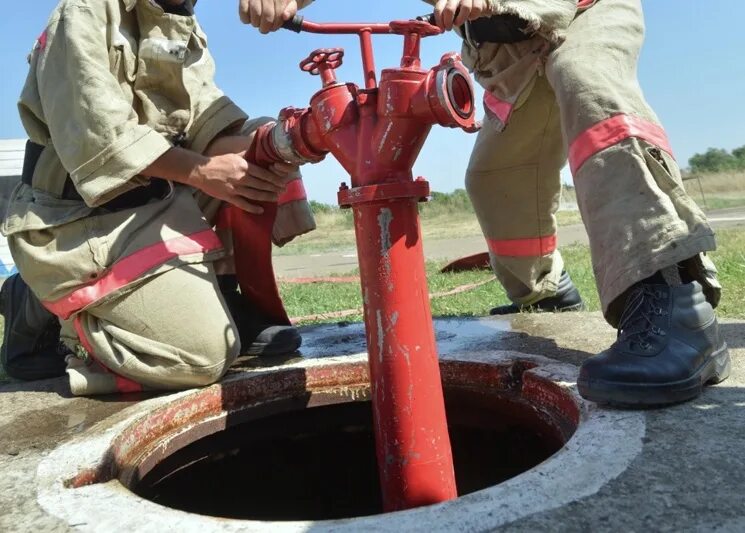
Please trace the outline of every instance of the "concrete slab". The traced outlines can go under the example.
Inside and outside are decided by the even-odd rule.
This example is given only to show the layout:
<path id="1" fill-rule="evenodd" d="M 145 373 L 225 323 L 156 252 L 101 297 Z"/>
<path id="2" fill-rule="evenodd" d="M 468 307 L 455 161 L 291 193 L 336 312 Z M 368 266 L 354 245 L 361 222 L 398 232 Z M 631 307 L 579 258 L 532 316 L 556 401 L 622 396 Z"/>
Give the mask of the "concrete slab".
<path id="1" fill-rule="evenodd" d="M 608 415 L 620 421 L 641 418 L 646 428 L 639 450 L 621 472 L 607 477 L 578 498 L 570 498 L 555 508 L 535 506 L 526 514 L 513 516 L 503 527 L 508 531 L 610 531 L 625 530 L 696 531 L 700 530 L 737 531 L 745 530 L 745 441 L 745 322 L 723 321 L 724 332 L 733 353 L 733 374 L 725 383 L 709 389 L 696 401 L 666 409 L 641 412 L 607 411 Z M 63 379 L 27 384 L 8 384 L 0 386 L 0 531 L 8 531 L 96 529 L 96 523 L 67 524 L 45 512 L 38 502 L 38 465 L 61 444 L 85 435 L 130 412 L 141 397 L 100 398 L 96 399 L 71 398 Z M 570 366 L 608 345 L 615 333 L 598 314 L 567 314 L 563 315 L 518 315 L 508 319 L 449 320 L 436 322 L 441 353 L 517 352 L 548 357 Z M 331 354 L 353 357 L 365 348 L 360 324 L 310 327 L 304 332 L 311 341 L 304 349 L 304 359 L 294 358 L 290 363 L 313 364 L 309 360 Z M 587 463 L 568 464 L 563 475 L 571 479 L 604 466 L 588 450 Z M 283 361 L 248 359 L 237 372 L 268 368 Z M 460 530 L 482 531 L 487 522 L 463 522 Z M 494 513 L 500 513 L 500 503 L 494 500 Z M 519 498 L 524 488 L 511 495 Z"/>

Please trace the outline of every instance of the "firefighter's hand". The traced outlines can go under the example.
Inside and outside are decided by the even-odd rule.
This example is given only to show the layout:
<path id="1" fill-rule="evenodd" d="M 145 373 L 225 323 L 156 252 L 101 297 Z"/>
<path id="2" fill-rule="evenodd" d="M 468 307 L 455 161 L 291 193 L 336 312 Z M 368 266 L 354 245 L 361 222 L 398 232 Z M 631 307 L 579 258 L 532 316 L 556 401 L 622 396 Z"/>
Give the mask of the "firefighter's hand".
<path id="1" fill-rule="evenodd" d="M 207 158 L 206 162 L 198 167 L 191 180 L 191 184 L 211 196 L 230 203 L 250 213 L 257 214 L 263 213 L 263 208 L 254 202 L 276 202 L 279 196 L 284 190 L 290 172 L 298 170 L 294 165 L 276 164 L 268 169 L 247 162 L 244 154 L 228 153 Z"/>
<path id="2" fill-rule="evenodd" d="M 447 31 L 462 25 L 467 21 L 476 19 L 485 14 L 489 11 L 489 4 L 488 0 L 438 0 L 434 11 L 436 23 L 439 27 Z"/>
<path id="3" fill-rule="evenodd" d="M 294 17 L 298 10 L 298 4 L 297 0 L 240 0 L 239 5 L 239 9 L 241 21 L 257 28 L 264 34 L 279 29 L 284 22 Z"/>

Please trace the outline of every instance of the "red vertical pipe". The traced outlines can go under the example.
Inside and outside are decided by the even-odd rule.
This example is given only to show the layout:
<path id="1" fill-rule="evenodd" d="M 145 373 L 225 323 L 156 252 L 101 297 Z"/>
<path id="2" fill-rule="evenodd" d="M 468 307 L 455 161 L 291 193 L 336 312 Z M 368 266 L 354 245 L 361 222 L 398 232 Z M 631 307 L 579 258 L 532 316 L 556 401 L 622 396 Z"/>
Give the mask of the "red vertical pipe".
<path id="1" fill-rule="evenodd" d="M 457 497 L 441 382 L 427 286 L 417 208 L 417 198 L 399 199 L 358 204 L 353 207 L 359 259 L 371 377 L 373 409 L 379 467 L 385 511 L 393 511 L 437 503 Z"/>
<path id="2" fill-rule="evenodd" d="M 366 89 L 373 89 L 377 87 L 376 74 L 372 44 L 371 32 L 368 28 L 364 30 L 360 31 L 359 35 L 361 50 Z"/>

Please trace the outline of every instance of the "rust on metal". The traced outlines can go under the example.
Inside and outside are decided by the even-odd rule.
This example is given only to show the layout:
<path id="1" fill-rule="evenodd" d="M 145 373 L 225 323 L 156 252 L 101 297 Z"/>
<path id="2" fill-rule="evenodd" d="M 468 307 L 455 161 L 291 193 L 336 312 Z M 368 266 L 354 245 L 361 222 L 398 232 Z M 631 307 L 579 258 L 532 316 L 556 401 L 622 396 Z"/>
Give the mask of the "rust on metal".
<path id="1" fill-rule="evenodd" d="M 136 420 L 117 435 L 96 468 L 83 470 L 64 484 L 69 488 L 77 488 L 118 478 L 125 486 L 132 487 L 160 462 L 197 440 L 238 424 L 284 412 L 334 404 L 371 400 L 371 389 L 368 365 L 363 361 L 297 368 L 237 376 L 224 382 L 179 398 Z M 506 396 L 535 409 L 564 443 L 570 438 L 579 424 L 580 410 L 570 391 L 533 370 L 539 370 L 534 362 L 518 360 L 508 363 L 496 364 L 446 360 L 440 362 L 442 380 L 449 395 L 459 391 L 476 391 L 488 403 L 490 397 Z"/>

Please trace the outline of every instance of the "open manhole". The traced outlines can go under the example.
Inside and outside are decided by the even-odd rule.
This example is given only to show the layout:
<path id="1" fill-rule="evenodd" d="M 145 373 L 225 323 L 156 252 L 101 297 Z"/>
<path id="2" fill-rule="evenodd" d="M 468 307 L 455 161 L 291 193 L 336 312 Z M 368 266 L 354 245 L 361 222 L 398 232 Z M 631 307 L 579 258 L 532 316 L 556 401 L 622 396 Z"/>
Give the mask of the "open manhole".
<path id="1" fill-rule="evenodd" d="M 193 394 L 159 408 L 125 429 L 113 442 L 103 462 L 95 470 L 81 472 L 67 483 L 72 488 L 117 479 L 135 493 L 160 505 L 196 514 L 225 518 L 274 521 L 325 520 L 374 515 L 383 512 L 376 464 L 367 365 L 362 362 L 324 367 L 313 367 L 256 375 L 248 379 L 231 381 Z M 572 436 L 579 422 L 579 408 L 569 392 L 555 383 L 527 371 L 535 365 L 519 361 L 500 366 L 446 360 L 441 365 L 459 496 L 493 486 L 535 467 L 553 455 Z"/>

